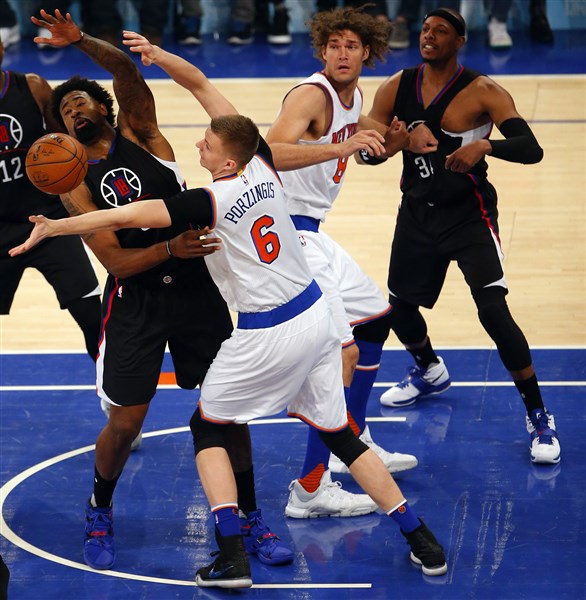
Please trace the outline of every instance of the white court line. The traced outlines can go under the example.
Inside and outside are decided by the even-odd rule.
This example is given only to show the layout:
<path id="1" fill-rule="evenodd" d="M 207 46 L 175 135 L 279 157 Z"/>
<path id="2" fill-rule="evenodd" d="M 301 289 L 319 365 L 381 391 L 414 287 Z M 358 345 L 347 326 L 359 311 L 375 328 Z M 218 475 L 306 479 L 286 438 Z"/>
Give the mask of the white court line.
<path id="1" fill-rule="evenodd" d="M 61 565 L 80 570 L 119 578 L 153 583 L 197 587 L 194 581 L 163 578 L 134 574 L 111 570 L 95 570 L 85 564 L 69 560 L 46 551 L 31 544 L 19 536 L 9 527 L 4 518 L 3 511 L 4 503 L 12 491 L 29 478 L 43 470 L 81 454 L 95 450 L 95 445 L 89 445 L 62 454 L 46 460 L 33 466 L 18 474 L 0 488 L 0 530 L 5 538 L 18 547 L 41 558 Z M 252 588 L 263 589 L 372 589 L 372 583 L 349 583 L 345 584 L 335 583 L 317 584 L 285 583 L 283 584 L 254 584 Z M 189 432 L 189 426 L 167 429 L 144 433 L 142 438 L 147 438 L 185 432 Z M 289 424 L 299 422 L 291 418 L 277 418 L 275 419 L 259 419 L 251 421 L 249 425 Z M 379 420 L 391 421 L 404 420 L 406 418 L 384 418 Z"/>
<path id="2" fill-rule="evenodd" d="M 95 391 L 95 385 L 23 385 L 21 386 L 0 386 L 0 392 L 18 392 L 41 391 L 78 391 L 91 390 Z M 454 387 L 514 387 L 513 381 L 482 381 L 458 382 L 452 381 L 451 386 Z M 539 382 L 540 387 L 586 387 L 586 381 L 540 381 Z M 395 385 L 399 382 L 375 382 L 374 387 L 387 388 Z M 166 384 L 157 386 L 157 390 L 168 390 L 172 389 L 179 390 L 179 386 Z"/>

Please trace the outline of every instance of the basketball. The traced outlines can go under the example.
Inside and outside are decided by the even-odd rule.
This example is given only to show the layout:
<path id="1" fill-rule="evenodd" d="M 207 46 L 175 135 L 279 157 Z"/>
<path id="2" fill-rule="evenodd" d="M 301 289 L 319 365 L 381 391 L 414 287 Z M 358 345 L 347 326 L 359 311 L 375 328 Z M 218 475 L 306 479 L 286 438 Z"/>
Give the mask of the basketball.
<path id="1" fill-rule="evenodd" d="M 63 194 L 75 189 L 83 180 L 88 171 L 87 154 L 83 145 L 74 138 L 68 135 L 59 133 L 51 133 L 43 136 L 33 143 L 26 156 L 25 167 L 28 178 L 38 189 L 49 194 Z"/>

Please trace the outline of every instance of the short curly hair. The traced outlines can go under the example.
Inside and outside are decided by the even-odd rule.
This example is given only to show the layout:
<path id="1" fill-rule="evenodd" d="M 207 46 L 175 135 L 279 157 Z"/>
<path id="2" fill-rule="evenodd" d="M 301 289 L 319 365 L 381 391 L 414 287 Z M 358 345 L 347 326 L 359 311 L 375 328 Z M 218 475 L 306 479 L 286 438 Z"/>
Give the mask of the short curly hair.
<path id="1" fill-rule="evenodd" d="M 369 5 L 365 5 L 357 8 L 346 7 L 317 13 L 307 24 L 309 29 L 315 56 L 323 63 L 322 48 L 327 44 L 329 37 L 333 34 L 347 29 L 358 35 L 363 45 L 370 47 L 370 53 L 364 65 L 371 68 L 375 67 L 375 58 L 384 63 L 388 50 L 388 41 L 391 29 L 391 25 L 388 20 L 377 18 L 365 12 Z"/>
<path id="2" fill-rule="evenodd" d="M 84 91 L 97 102 L 106 106 L 107 110 L 106 120 L 115 128 L 116 118 L 113 107 L 114 103 L 112 96 L 108 91 L 95 81 L 86 78 L 79 75 L 75 75 L 63 83 L 57 86 L 53 91 L 51 101 L 51 110 L 54 117 L 61 126 L 66 127 L 60 113 L 60 105 L 64 96 L 70 92 L 75 91 Z"/>

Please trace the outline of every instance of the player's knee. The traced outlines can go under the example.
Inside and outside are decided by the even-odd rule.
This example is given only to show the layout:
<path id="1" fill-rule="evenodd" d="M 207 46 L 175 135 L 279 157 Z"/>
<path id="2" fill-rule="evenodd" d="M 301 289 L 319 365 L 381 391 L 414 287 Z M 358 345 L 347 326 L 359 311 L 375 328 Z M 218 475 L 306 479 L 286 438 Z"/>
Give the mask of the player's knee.
<path id="1" fill-rule="evenodd" d="M 142 419 L 127 418 L 128 410 L 124 409 L 123 413 L 111 411 L 108 422 L 108 426 L 111 433 L 117 438 L 130 444 L 137 437 L 141 430 L 143 422 Z M 119 418 L 122 413 L 125 418 Z"/>
<path id="2" fill-rule="evenodd" d="M 358 363 L 360 353 L 357 345 L 354 343 L 342 349 L 342 357 L 343 367 L 344 371 L 349 370 L 352 372 L 354 371 Z"/>
<path id="3" fill-rule="evenodd" d="M 393 308 L 392 312 L 393 316 L 392 327 L 399 340 L 406 346 L 414 346 L 426 340 L 427 336 L 427 326 L 418 306 L 400 299 L 390 294 L 389 301 Z"/>
<path id="4" fill-rule="evenodd" d="M 477 305 L 479 318 L 482 325 L 495 344 L 505 367 L 510 371 L 522 370 L 531 364 L 530 351 L 525 336 L 514 320 L 510 312 L 505 298 L 506 290 L 499 285 L 474 291 L 473 296 Z"/>
<path id="5" fill-rule="evenodd" d="M 391 311 L 383 316 L 368 323 L 358 325 L 353 329 L 353 333 L 356 340 L 367 342 L 384 344 L 388 337 L 393 323 L 393 311 Z"/>
<path id="6" fill-rule="evenodd" d="M 348 467 L 368 449 L 368 446 L 361 441 L 352 431 L 349 426 L 342 430 L 335 432 L 329 432 L 319 431 L 319 435 L 322 440 L 329 449 L 334 454 Z"/>
<path id="7" fill-rule="evenodd" d="M 226 443 L 224 438 L 226 431 L 226 425 L 216 424 L 202 419 L 199 408 L 199 406 L 195 411 L 190 421 L 190 427 L 193 438 L 195 452 L 196 456 L 200 451 L 210 448 L 219 447 L 226 449 Z"/>

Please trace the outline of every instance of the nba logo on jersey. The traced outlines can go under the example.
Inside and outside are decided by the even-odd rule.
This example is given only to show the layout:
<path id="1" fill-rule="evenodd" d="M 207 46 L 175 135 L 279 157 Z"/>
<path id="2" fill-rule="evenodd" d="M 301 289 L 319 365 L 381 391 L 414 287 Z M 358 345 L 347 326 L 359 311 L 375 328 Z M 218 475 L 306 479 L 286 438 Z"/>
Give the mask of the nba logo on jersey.
<path id="1" fill-rule="evenodd" d="M 128 204 L 133 200 L 140 196 L 142 189 L 141 182 L 138 176 L 131 170 L 122 166 L 121 168 L 114 169 L 105 174 L 100 183 L 100 190 L 105 201 L 110 205 L 114 207 L 122 206 Z"/>
<path id="2" fill-rule="evenodd" d="M 0 146 L 5 150 L 16 148 L 20 145 L 23 137 L 23 128 L 19 121 L 14 118 L 13 116 L 5 114 L 0 114 Z"/>
<path id="3" fill-rule="evenodd" d="M 243 173 L 240 177 L 241 179 L 245 185 L 249 185 L 249 181 L 248 180 Z"/>

